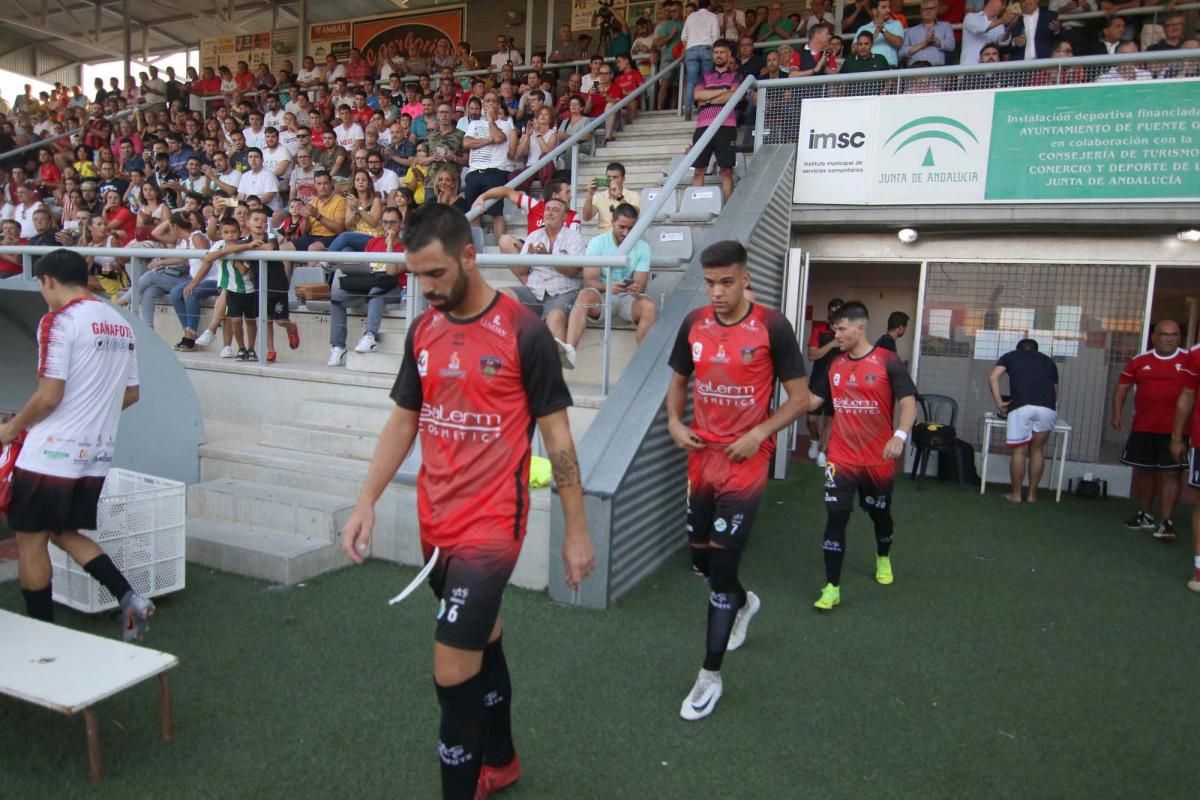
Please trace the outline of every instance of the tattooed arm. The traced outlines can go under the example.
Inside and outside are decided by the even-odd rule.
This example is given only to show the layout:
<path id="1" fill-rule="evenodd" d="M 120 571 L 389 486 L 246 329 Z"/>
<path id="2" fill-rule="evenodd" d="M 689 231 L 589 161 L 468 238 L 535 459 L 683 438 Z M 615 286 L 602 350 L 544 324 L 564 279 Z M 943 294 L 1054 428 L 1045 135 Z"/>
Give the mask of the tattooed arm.
<path id="1" fill-rule="evenodd" d="M 595 559 L 592 543 L 589 537 L 584 509 L 582 481 L 578 461 L 568 423 L 567 413 L 564 409 L 537 419 L 538 424 L 552 467 L 553 475 L 563 507 L 566 531 L 563 546 L 563 559 L 567 583 L 575 591 L 594 567 Z"/>

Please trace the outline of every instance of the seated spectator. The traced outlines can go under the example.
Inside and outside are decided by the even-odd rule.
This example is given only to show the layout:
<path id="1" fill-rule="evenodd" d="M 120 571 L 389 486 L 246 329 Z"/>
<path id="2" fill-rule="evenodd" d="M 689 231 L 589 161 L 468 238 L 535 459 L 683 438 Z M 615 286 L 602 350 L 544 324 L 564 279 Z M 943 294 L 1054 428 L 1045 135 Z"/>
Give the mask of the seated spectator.
<path id="1" fill-rule="evenodd" d="M 487 203 L 497 200 L 507 200 L 526 214 L 528 236 L 544 226 L 545 202 L 551 199 L 559 199 L 569 207 L 571 196 L 571 188 L 569 182 L 558 180 L 549 180 L 543 186 L 541 200 L 529 194 L 504 186 L 488 190 L 476 200 L 475 206 L 480 209 Z M 514 254 L 521 252 L 526 241 L 506 233 L 498 240 L 501 253 Z M 580 228 L 580 220 L 575 211 L 567 210 L 564 222 L 565 226 L 579 232 Z"/>
<path id="2" fill-rule="evenodd" d="M 987 73 L 970 73 L 962 76 L 960 83 L 960 90 L 986 90 L 998 88 L 1000 84 L 1000 74 L 993 72 Z M 978 64 L 984 64 L 999 63 L 1001 59 L 1000 45 L 990 43 L 982 46 L 978 56 Z"/>
<path id="3" fill-rule="evenodd" d="M 1068 85 L 1084 83 L 1087 79 L 1083 66 L 1051 67 L 1038 72 L 1030 77 L 1029 86 L 1057 85 L 1055 84 Z M 1056 59 L 1063 58 L 1070 58 L 1074 55 L 1072 43 L 1064 39 L 1059 41 L 1052 52 L 1051 57 Z"/>
<path id="4" fill-rule="evenodd" d="M 1096 78 L 1095 83 L 1102 83 L 1152 80 L 1153 76 L 1143 65 L 1125 62 L 1114 66 Z M 1134 41 L 1124 41 L 1117 48 L 1117 54 L 1137 53 L 1141 51 L 1138 43 Z"/>
<path id="5" fill-rule="evenodd" d="M 456 128 L 465 133 L 470 124 L 480 119 L 482 115 L 482 96 L 475 96 L 473 93 L 467 100 L 465 106 L 465 112 L 461 118 L 456 122 Z M 482 91 L 482 83 L 478 84 Z"/>
<path id="6" fill-rule="evenodd" d="M 37 234 L 33 218 L 34 212 L 45 207 L 33 185 L 29 183 L 24 183 L 17 189 L 18 202 L 5 204 L 0 210 L 0 219 L 11 219 L 16 221 L 19 226 L 21 239 L 27 239 Z"/>
<path id="7" fill-rule="evenodd" d="M 416 151 L 416 140 L 411 131 L 411 118 L 406 114 L 401 113 L 390 125 L 388 142 L 381 148 L 385 168 L 399 175 L 404 173 L 412 166 Z"/>
<path id="8" fill-rule="evenodd" d="M 156 226 L 170 218 L 171 210 L 167 203 L 162 200 L 160 190 L 154 183 L 144 182 L 141 186 L 140 195 L 135 216 L 135 224 L 132 241 L 146 241 L 151 239 L 151 233 Z"/>
<path id="9" fill-rule="evenodd" d="M 565 340 L 567 332 L 568 315 L 581 287 L 580 267 L 534 267 L 511 267 L 522 282 L 519 286 L 501 290 L 516 299 L 542 318 L 560 346 L 560 353 L 566 358 Z M 522 249 L 522 254 L 569 255 L 580 256 L 584 251 L 583 241 L 578 232 L 564 225 L 567 207 L 562 200 L 552 197 L 544 202 L 544 226 L 530 234 Z"/>
<path id="10" fill-rule="evenodd" d="M 432 183 L 433 192 L 426 195 L 425 203 L 434 202 L 447 205 L 453 205 L 465 214 L 470 209 L 470 205 L 462 195 L 459 176 L 459 171 L 448 166 L 443 166 L 434 171 Z"/>
<path id="11" fill-rule="evenodd" d="M 854 44 L 851 49 L 851 55 L 843 61 L 840 72 L 844 74 L 878 71 L 885 71 L 891 68 L 886 58 L 879 54 L 874 52 L 872 48 L 874 37 L 870 32 L 863 32 L 856 35 Z"/>
<path id="12" fill-rule="evenodd" d="M 33 215 L 35 234 L 27 240 L 27 244 L 33 246 L 56 246 L 60 244 L 57 238 L 58 231 L 55 225 L 54 217 L 50 210 L 44 207 L 35 211 Z"/>
<path id="13" fill-rule="evenodd" d="M 580 97 L 581 93 L 582 77 L 577 73 L 571 73 L 567 79 L 565 90 L 561 95 L 558 100 L 555 107 L 555 112 L 560 122 L 567 120 L 570 116 L 569 101 L 575 97 Z"/>
<path id="14" fill-rule="evenodd" d="M 938 21 L 939 0 L 921 0 L 920 10 L 921 22 L 910 27 L 904 34 L 900 55 L 903 61 L 911 65 L 914 61 L 924 61 L 933 66 L 944 66 L 958 44 L 953 30 L 949 22 Z"/>
<path id="15" fill-rule="evenodd" d="M 188 284 L 189 280 L 200 268 L 201 259 L 184 259 L 173 257 L 151 259 L 138 280 L 141 318 L 153 330 L 156 300 L 161 296 L 170 296 L 177 287 Z M 193 249 L 206 250 L 210 243 L 203 231 L 196 230 L 193 220 L 186 213 L 176 212 L 169 218 L 169 228 L 172 247 L 179 249 Z M 176 349 L 194 349 L 194 334 L 189 339 L 185 325 L 184 335 Z"/>
<path id="16" fill-rule="evenodd" d="M 327 248 L 332 252 L 362 252 L 372 237 L 382 235 L 381 221 L 383 210 L 383 204 L 379 193 L 373 185 L 373 175 L 367 170 L 356 170 L 353 175 L 351 191 L 346 195 L 344 222 L 344 230 L 336 236 Z M 380 156 L 372 156 L 368 161 L 379 173 L 384 172 L 378 160 Z M 386 172 L 395 181 L 395 173 Z"/>
<path id="17" fill-rule="evenodd" d="M 322 135 L 322 140 L 324 147 L 318 158 L 318 166 L 337 183 L 345 183 L 349 180 L 353 163 L 348 151 L 337 142 L 335 134 L 327 129 Z"/>
<path id="18" fill-rule="evenodd" d="M 582 220 L 587 223 L 598 216 L 597 229 L 600 234 L 611 230 L 613 213 L 619 204 L 626 203 L 640 209 L 640 196 L 638 192 L 625 187 L 626 169 L 619 161 L 607 164 L 604 178 L 594 178 L 589 185 L 582 213 Z M 598 190 L 604 188 L 604 192 L 597 197 Z"/>
<path id="19" fill-rule="evenodd" d="M 244 200 L 251 195 L 257 196 L 266 207 L 272 211 L 278 208 L 279 188 L 277 179 L 274 173 L 265 168 L 262 151 L 256 147 L 251 147 L 247 152 L 247 159 L 250 169 L 241 176 L 238 187 L 238 198 Z"/>
<path id="20" fill-rule="evenodd" d="M 129 279 L 124 266 L 128 259 L 123 257 L 103 256 L 88 256 L 86 259 L 89 265 L 89 287 L 95 292 L 104 295 L 110 302 L 115 302 L 129 285 Z M 80 247 L 114 248 L 123 246 L 120 238 L 109 233 L 104 215 L 95 215 L 90 218 L 85 237 L 80 242 Z"/>
<path id="21" fill-rule="evenodd" d="M 562 121 L 559 127 L 559 139 L 566 139 L 582 131 L 590 121 L 584 112 L 586 101 L 581 94 L 573 94 L 565 97 L 568 116 Z M 580 143 L 591 141 L 593 132 L 589 131 L 581 136 L 579 140 Z"/>
<path id="22" fill-rule="evenodd" d="M 832 29 L 823 24 L 818 24 L 813 26 L 809 33 L 809 43 L 792 57 L 789 77 L 803 77 L 836 74 L 841 69 L 830 45 Z M 781 51 L 780 63 L 785 62 Z"/>
<path id="23" fill-rule="evenodd" d="M 316 174 L 315 181 L 317 195 L 302 208 L 301 212 L 309 224 L 309 233 L 292 241 L 284 242 L 280 245 L 280 250 L 305 251 L 323 251 L 329 248 L 338 234 L 345 230 L 346 206 L 345 198 L 334 192 L 333 182 L 328 173 L 323 171 Z"/>
<path id="24" fill-rule="evenodd" d="M 870 4 L 872 19 L 857 30 L 856 34 L 869 33 L 872 37 L 872 52 L 883 56 L 890 67 L 896 67 L 898 63 L 898 51 L 903 41 L 904 27 L 891 16 L 891 0 L 871 0 Z"/>
<path id="25" fill-rule="evenodd" d="M 589 93 L 593 85 L 599 81 L 599 74 L 605 63 L 602 57 L 596 55 L 591 58 L 589 62 L 589 72 L 581 76 L 581 92 L 585 94 Z"/>
<path id="26" fill-rule="evenodd" d="M 347 327 L 347 308 L 367 304 L 367 323 L 366 330 L 355 346 L 355 353 L 367 353 L 376 352 L 384 313 L 389 302 L 397 303 L 404 299 L 407 283 L 406 271 L 403 264 L 377 262 L 370 264 L 370 276 L 343 276 L 331 291 L 330 354 L 328 366 L 341 365 L 346 353 Z M 365 252 L 404 252 L 401 240 L 402 217 L 399 209 L 389 208 L 382 212 L 382 235 L 371 237 L 364 247 Z M 366 292 L 353 285 L 354 281 L 364 283 Z"/>
<path id="27" fill-rule="evenodd" d="M 20 235 L 21 227 L 17 221 L 5 217 L 0 223 L 0 245 L 7 246 L 18 246 L 26 243 Z M 23 271 L 22 260 L 20 256 L 12 255 L 0 255 L 0 278 L 8 278 L 22 275 Z"/>
<path id="28" fill-rule="evenodd" d="M 1020 0 L 1021 14 L 1008 30 L 1011 41 L 1008 51 L 1009 59 L 1015 61 L 1048 58 L 1053 50 L 1053 46 L 1061 30 L 1061 24 L 1055 11 L 1040 8 L 1040 0 Z"/>
<path id="29" fill-rule="evenodd" d="M 634 92 L 646 82 L 640 71 L 634 66 L 632 58 L 628 52 L 616 54 L 616 70 L 613 81 L 622 98 Z M 631 124 L 636 121 L 638 103 L 631 102 L 622 109 L 625 119 Z"/>
<path id="30" fill-rule="evenodd" d="M 588 101 L 585 112 L 588 116 L 594 118 L 604 114 L 609 105 L 619 102 L 623 96 L 618 88 L 612 81 L 613 71 L 611 67 L 606 64 L 600 70 L 599 80 L 593 84 L 588 95 Z M 605 119 L 605 140 L 611 140 L 617 118 L 615 114 Z"/>
<path id="31" fill-rule="evenodd" d="M 563 366 L 574 368 L 576 361 L 576 351 L 589 319 L 602 319 L 604 311 L 604 293 L 611 294 L 612 316 L 637 325 L 635 339 L 639 345 L 657 318 L 657 304 L 645 292 L 650 276 L 651 252 L 645 241 L 638 240 L 630 252 L 630 266 L 612 269 L 589 267 L 583 270 L 583 287 L 570 314 Z M 613 225 L 611 230 L 592 239 L 586 249 L 586 256 L 604 256 L 617 255 L 621 246 L 638 219 L 639 210 L 623 202 L 613 213 Z"/>

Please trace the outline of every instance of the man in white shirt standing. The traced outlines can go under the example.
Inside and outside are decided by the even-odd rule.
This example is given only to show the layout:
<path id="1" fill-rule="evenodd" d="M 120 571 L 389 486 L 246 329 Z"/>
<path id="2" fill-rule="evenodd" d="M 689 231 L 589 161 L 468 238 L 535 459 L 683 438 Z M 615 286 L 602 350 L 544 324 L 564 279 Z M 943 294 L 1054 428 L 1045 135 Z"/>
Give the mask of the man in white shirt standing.
<path id="1" fill-rule="evenodd" d="M 687 17 L 684 23 L 681 38 L 685 51 L 686 84 L 685 91 L 686 119 L 691 121 L 694 102 L 694 90 L 702 72 L 713 72 L 712 45 L 721 35 L 721 19 L 710 11 L 711 0 L 697 0 L 698 9 Z"/>
<path id="2" fill-rule="evenodd" d="M 505 35 L 497 35 L 496 40 L 497 48 L 490 61 L 492 72 L 499 73 L 504 64 L 510 64 L 514 67 L 523 66 L 523 55 L 512 47 L 512 42 Z"/>
<path id="3" fill-rule="evenodd" d="M 490 90 L 483 98 L 483 117 L 468 124 L 463 141 L 463 148 L 469 151 L 468 166 L 465 182 L 465 199 L 468 204 L 473 204 L 478 197 L 488 190 L 504 185 L 511 169 L 511 158 L 515 155 L 517 138 L 513 124 L 508 118 L 501 118 L 498 95 Z M 484 209 L 484 215 L 491 218 L 494 236 L 498 242 L 505 232 L 505 222 L 503 216 L 503 201 L 499 201 Z"/>
<path id="4" fill-rule="evenodd" d="M 264 168 L 263 153 L 258 147 L 248 148 L 247 155 L 248 171 L 242 174 L 238 187 L 238 199 L 243 200 L 252 195 L 257 196 L 267 208 L 273 211 L 278 209 L 278 182 L 274 173 Z"/>
<path id="5" fill-rule="evenodd" d="M 134 592 L 124 575 L 94 541 L 79 532 L 98 527 L 98 503 L 113 456 L 121 411 L 139 400 L 136 338 L 124 318 L 109 305 L 93 299 L 88 288 L 88 267 L 81 255 L 61 248 L 39 259 L 33 268 L 50 311 L 38 322 L 38 387 L 20 412 L 0 427 L 0 446 L 12 444 L 24 430 L 28 432 L 13 471 L 8 526 L 16 532 L 19 557 L 19 580 L 29 617 L 53 623 L 52 568 L 47 545 L 52 540 L 119 601 L 124 640 L 140 639 L 155 608 L 150 601 Z"/>
<path id="6" fill-rule="evenodd" d="M 834 14 L 829 10 L 828 0 L 811 0 L 811 7 L 809 12 L 802 20 L 801 27 L 794 33 L 796 37 L 801 38 L 809 34 L 813 26 L 823 23 L 830 25 L 832 30 L 835 24 Z"/>
<path id="7" fill-rule="evenodd" d="M 972 65 L 980 63 L 980 51 L 986 44 L 1005 45 L 1010 39 L 1006 28 L 1016 19 L 1016 15 L 1008 12 L 1005 7 L 1005 0 L 987 0 L 982 10 L 968 14 L 964 17 L 962 33 L 962 45 L 960 65 Z"/>

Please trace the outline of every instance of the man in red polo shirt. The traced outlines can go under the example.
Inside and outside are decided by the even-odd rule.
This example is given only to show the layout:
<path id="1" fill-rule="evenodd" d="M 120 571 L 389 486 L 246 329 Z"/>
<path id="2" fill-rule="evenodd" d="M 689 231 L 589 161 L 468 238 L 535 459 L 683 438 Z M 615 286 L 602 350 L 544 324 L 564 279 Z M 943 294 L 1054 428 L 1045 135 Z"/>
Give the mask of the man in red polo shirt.
<path id="1" fill-rule="evenodd" d="M 1133 358 L 1122 372 L 1112 400 L 1112 427 L 1118 430 L 1124 429 L 1123 410 L 1130 389 L 1136 387 L 1131 431 L 1120 460 L 1133 468 L 1132 495 L 1139 500 L 1139 511 L 1124 524 L 1130 529 L 1153 529 L 1155 538 L 1164 541 L 1175 541 L 1172 513 L 1180 492 L 1179 471 L 1187 467 L 1183 460 L 1171 455 L 1170 440 L 1177 403 L 1186 381 L 1187 352 L 1179 347 L 1180 329 L 1176 321 L 1164 320 L 1155 326 L 1152 336 L 1153 348 Z M 1156 524 L 1152 513 L 1155 497 L 1162 497 L 1162 520 Z"/>

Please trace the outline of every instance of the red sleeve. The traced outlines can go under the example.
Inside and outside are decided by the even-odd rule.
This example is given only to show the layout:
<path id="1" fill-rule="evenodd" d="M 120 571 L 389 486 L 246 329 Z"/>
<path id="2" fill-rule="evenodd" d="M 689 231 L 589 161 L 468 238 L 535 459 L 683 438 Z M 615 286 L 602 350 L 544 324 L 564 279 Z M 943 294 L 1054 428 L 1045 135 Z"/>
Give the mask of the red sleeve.
<path id="1" fill-rule="evenodd" d="M 1188 388 L 1194 391 L 1200 388 L 1200 344 L 1189 352 L 1188 360 L 1184 369 L 1185 375 L 1184 388 Z"/>
<path id="2" fill-rule="evenodd" d="M 1123 371 L 1119 374 L 1119 384 L 1128 385 L 1135 383 L 1135 372 L 1140 356 L 1136 356 L 1131 360 Z"/>
<path id="3" fill-rule="evenodd" d="M 816 348 L 820 346 L 819 337 L 823 330 L 824 323 L 820 322 L 814 322 L 811 327 L 810 340 L 809 338 L 808 347 L 812 348 Z"/>

